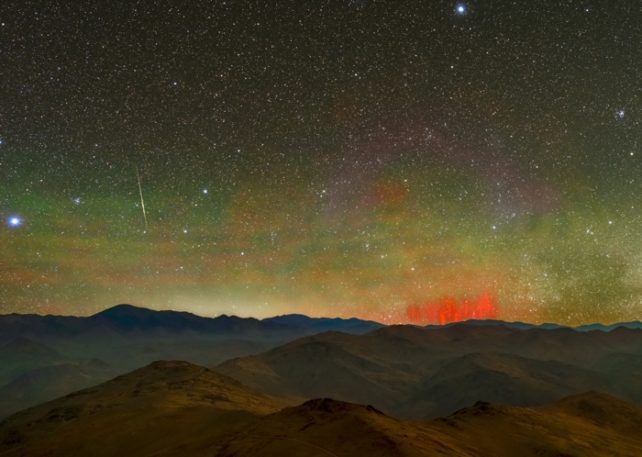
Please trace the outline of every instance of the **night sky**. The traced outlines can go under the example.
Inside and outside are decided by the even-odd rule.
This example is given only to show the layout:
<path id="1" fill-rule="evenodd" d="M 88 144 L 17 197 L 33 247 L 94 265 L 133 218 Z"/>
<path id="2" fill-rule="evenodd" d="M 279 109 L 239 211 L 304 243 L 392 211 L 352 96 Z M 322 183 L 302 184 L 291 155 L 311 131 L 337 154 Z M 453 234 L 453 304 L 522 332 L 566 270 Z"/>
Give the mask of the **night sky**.
<path id="1" fill-rule="evenodd" d="M 287 313 L 370 318 L 384 322 L 443 322 L 474 317 L 572 324 L 642 319 L 642 5 L 639 0 L 467 1 L 294 0 L 290 1 L 55 1 L 2 0 L 0 7 L 0 271 L 0 312 L 88 315 L 119 303 L 213 315 L 224 313 L 259 317 Z"/>

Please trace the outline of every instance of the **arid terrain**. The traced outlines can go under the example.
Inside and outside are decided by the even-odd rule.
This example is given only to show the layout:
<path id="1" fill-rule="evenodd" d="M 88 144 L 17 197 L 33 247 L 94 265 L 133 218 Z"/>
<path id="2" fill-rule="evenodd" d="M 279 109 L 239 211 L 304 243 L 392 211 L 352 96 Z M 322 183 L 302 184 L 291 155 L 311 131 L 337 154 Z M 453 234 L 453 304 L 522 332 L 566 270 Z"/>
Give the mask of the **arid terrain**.
<path id="1" fill-rule="evenodd" d="M 125 305 L 119 305 L 89 317 L 21 315 L 0 315 L 0 418 L 20 410 L 102 382 L 158 360 L 182 360 L 201 365 L 211 366 L 233 357 L 258 353 L 304 336 L 331 330 L 353 333 L 363 333 L 383 326 L 378 323 L 353 319 L 310 318 L 302 315 L 288 315 L 260 320 L 230 316 L 207 318 L 184 312 L 157 311 Z"/>
<path id="2" fill-rule="evenodd" d="M 285 456 L 590 456 L 642 456 L 642 332 L 636 323 L 609 327 L 575 329 L 552 325 L 542 326 L 514 323 L 472 321 L 445 326 L 387 326 L 364 321 L 285 316 L 261 321 L 235 318 L 206 319 L 184 313 L 164 313 L 119 306 L 97 317 L 79 318 L 0 316 L 0 324 L 15 334 L 3 334 L 0 403 L 7 416 L 0 424 L 0 456 Z M 208 367 L 194 363 L 194 359 L 206 360 Z"/>
<path id="3" fill-rule="evenodd" d="M 329 332 L 299 339 L 263 353 L 230 360 L 219 365 L 216 370 L 270 394 L 311 398 L 326 397 L 364 404 L 373 404 L 385 412 L 404 418 L 424 419 L 443 416 L 481 400 L 518 406 L 543 405 L 567 396 L 591 390 L 609 393 L 638 404 L 642 401 L 642 331 L 622 327 L 606 332 L 599 331 L 581 332 L 568 328 L 514 328 L 500 324 L 492 325 L 457 324 L 449 326 L 425 329 L 409 326 L 391 326 L 360 335 Z"/>
<path id="4" fill-rule="evenodd" d="M 569 397 L 538 408 L 517 407 L 479 402 L 443 418 L 427 421 L 403 421 L 385 414 L 372 406 L 343 402 L 327 398 L 310 400 L 294 406 L 286 406 L 291 400 L 267 396 L 250 389 L 232 379 L 204 368 L 183 362 L 158 362 L 100 385 L 27 410 L 14 415 L 0 424 L 0 456 L 107 456 L 126 455 L 149 456 L 354 456 L 561 456 L 639 456 L 642 448 L 642 409 L 605 394 L 591 392 Z"/>

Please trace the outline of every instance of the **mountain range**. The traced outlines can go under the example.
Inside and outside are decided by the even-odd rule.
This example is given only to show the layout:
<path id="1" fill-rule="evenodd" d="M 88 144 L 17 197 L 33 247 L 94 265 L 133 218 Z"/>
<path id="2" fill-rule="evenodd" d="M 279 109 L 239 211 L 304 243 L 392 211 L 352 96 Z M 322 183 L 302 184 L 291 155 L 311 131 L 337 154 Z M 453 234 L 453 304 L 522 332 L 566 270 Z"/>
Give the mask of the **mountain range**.
<path id="1" fill-rule="evenodd" d="M 349 319 L 333 318 L 314 318 L 302 315 L 292 314 L 263 319 L 247 318 L 223 315 L 213 318 L 199 316 L 188 312 L 170 311 L 157 311 L 125 304 L 120 304 L 88 317 L 27 315 L 20 314 L 0 315 L 0 342 L 5 342 L 21 337 L 26 337 L 36 340 L 58 338 L 64 339 L 81 338 L 88 335 L 93 337 L 97 334 L 114 333 L 131 336 L 158 333 L 202 333 L 220 335 L 248 335 L 270 339 L 274 338 L 277 331 L 298 336 L 311 331 L 315 333 L 320 331 L 333 330 L 355 333 L 364 333 L 373 329 L 383 327 L 380 323 L 353 318 Z"/>
<path id="2" fill-rule="evenodd" d="M 259 354 L 229 360 L 217 366 L 216 370 L 273 395 L 287 395 L 299 398 L 329 397 L 344 401 L 374 405 L 387 413 L 406 418 L 431 418 L 448 414 L 480 399 L 520 406 L 542 405 L 566 396 L 592 390 L 606 392 L 636 403 L 642 403 L 642 331 L 623 327 L 607 332 L 579 332 L 569 328 L 544 329 L 538 328 L 521 329 L 500 325 L 471 325 L 464 323 L 431 329 L 425 329 L 408 326 L 391 326 L 360 335 L 328 332 L 302 338 Z"/>
<path id="3" fill-rule="evenodd" d="M 642 408 L 602 393 L 588 392 L 564 398 L 540 407 L 519 407 L 478 401 L 443 418 L 420 421 L 405 421 L 386 414 L 375 407 L 325 398 L 311 399 L 301 403 L 260 393 L 230 378 L 206 368 L 178 361 L 155 363 L 102 384 L 20 412 L 0 422 L 0 455 L 9 457 L 29 455 L 66 456 L 104 456 L 131 455 L 156 457 L 181 455 L 229 457 L 260 456 L 408 456 L 502 457 L 515 456 L 639 456 L 642 448 Z"/>
<path id="4" fill-rule="evenodd" d="M 121 305 L 86 318 L 53 316 L 0 316 L 0 415 L 7 418 L 0 424 L 0 455 L 215 455 L 219 456 L 272 455 L 446 455 L 461 456 L 548 455 L 552 456 L 639 455 L 642 446 L 633 431 L 638 427 L 642 400 L 642 331 L 635 323 L 577 328 L 496 321 L 470 321 L 440 326 L 387 325 L 355 319 L 332 319 L 290 315 L 260 320 L 227 316 L 204 318 L 188 313 L 150 310 Z M 605 443 L 617 443 L 610 454 Z"/>
<path id="5" fill-rule="evenodd" d="M 312 318 L 300 315 L 286 315 L 261 320 L 231 316 L 207 318 L 184 312 L 151 310 L 127 305 L 119 305 L 88 317 L 24 315 L 0 315 L 0 417 L 47 400 L 99 383 L 157 360 L 183 360 L 202 365 L 213 365 L 230 358 L 261 352 L 300 337 L 330 330 L 354 333 L 364 333 L 384 326 L 375 322 L 353 319 Z"/>

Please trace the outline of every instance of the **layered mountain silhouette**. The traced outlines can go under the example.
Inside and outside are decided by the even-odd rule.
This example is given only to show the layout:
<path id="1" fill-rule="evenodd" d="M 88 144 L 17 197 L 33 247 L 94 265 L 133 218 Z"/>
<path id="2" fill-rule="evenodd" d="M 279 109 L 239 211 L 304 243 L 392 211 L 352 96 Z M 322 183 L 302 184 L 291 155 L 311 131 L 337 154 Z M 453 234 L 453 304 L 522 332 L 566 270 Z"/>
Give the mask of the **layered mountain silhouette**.
<path id="1" fill-rule="evenodd" d="M 223 315 L 214 318 L 202 317 L 187 312 L 169 311 L 157 311 L 125 304 L 121 304 L 88 317 L 25 315 L 16 314 L 0 315 L 0 342 L 5 342 L 24 337 L 34 340 L 94 336 L 99 333 L 144 334 L 149 332 L 225 334 L 261 336 L 271 338 L 278 331 L 298 336 L 322 331 L 335 330 L 353 333 L 363 333 L 384 326 L 375 322 L 356 319 L 324 318 L 313 318 L 302 315 L 285 315 L 261 320 Z"/>
<path id="2" fill-rule="evenodd" d="M 148 310 L 123 304 L 86 318 L 47 316 L 0 316 L 0 415 L 9 416 L 0 425 L 0 455 L 215 455 L 219 456 L 282 455 L 352 455 L 547 456 L 640 455 L 640 405 L 642 401 L 642 332 L 634 323 L 583 329 L 493 321 L 473 321 L 442 326 L 390 326 L 354 319 L 330 319 L 291 315 L 259 320 L 225 316 L 209 319 L 182 312 Z"/>
<path id="3" fill-rule="evenodd" d="M 448 414 L 479 399 L 515 405 L 541 405 L 569 395 L 589 390 L 608 392 L 634 402 L 639 402 L 642 395 L 642 332 L 624 327 L 609 331 L 579 332 L 569 328 L 543 329 L 539 328 L 519 329 L 502 325 L 477 325 L 459 324 L 440 328 L 424 329 L 407 326 L 394 326 L 373 331 L 362 336 L 330 332 L 299 339 L 260 354 L 230 360 L 219 365 L 216 370 L 271 394 L 296 396 L 301 398 L 330 397 L 340 400 L 374 405 L 388 413 L 407 418 L 429 418 Z"/>
<path id="4" fill-rule="evenodd" d="M 410 457 L 432 455 L 469 457 L 490 456 L 638 456 L 642 445 L 642 409 L 604 393 L 588 392 L 568 397 L 541 407 L 518 407 L 479 401 L 444 418 L 427 421 L 404 421 L 388 415 L 371 405 L 363 405 L 326 398 L 311 399 L 295 406 L 286 406 L 293 401 L 264 395 L 224 375 L 185 362 L 169 361 L 154 363 L 90 389 L 86 389 L 13 415 L 0 423 L 0 455 L 97 456 L 137 455 L 142 457 L 187 455 L 230 456 L 406 456 Z"/>
<path id="5" fill-rule="evenodd" d="M 261 320 L 231 316 L 207 318 L 184 312 L 151 310 L 127 305 L 119 305 L 86 318 L 58 316 L 20 315 L 15 314 L 0 316 L 0 417 L 47 400 L 93 385 L 142 366 L 156 360 L 183 360 L 206 365 L 217 364 L 229 358 L 260 352 L 300 337 L 328 330 L 361 333 L 383 327 L 378 323 L 354 319 L 312 318 L 300 315 L 287 315 Z"/>

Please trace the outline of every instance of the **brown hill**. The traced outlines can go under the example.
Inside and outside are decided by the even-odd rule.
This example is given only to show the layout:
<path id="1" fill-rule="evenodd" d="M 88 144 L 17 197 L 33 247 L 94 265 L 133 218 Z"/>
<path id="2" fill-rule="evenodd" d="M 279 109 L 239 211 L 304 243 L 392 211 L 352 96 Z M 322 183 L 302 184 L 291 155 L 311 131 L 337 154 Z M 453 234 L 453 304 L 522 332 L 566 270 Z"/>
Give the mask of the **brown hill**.
<path id="1" fill-rule="evenodd" d="M 566 397 L 549 406 L 541 408 L 542 410 L 555 412 L 581 418 L 601 428 L 609 429 L 626 435 L 637 436 L 642 428 L 642 408 L 631 404 L 610 395 L 598 392 L 587 392 L 580 394 Z"/>
<path id="2" fill-rule="evenodd" d="M 454 447 L 445 445 L 438 434 L 425 425 L 405 423 L 385 415 L 371 406 L 364 406 L 325 398 L 311 400 L 297 407 L 288 408 L 260 419 L 241 433 L 234 436 L 226 442 L 217 456 L 224 457 L 262 456 L 260 457 L 295 456 L 323 457 L 332 456 L 370 456 L 374 457 L 399 456 L 447 455 L 456 457 L 469 455 L 460 452 Z"/>
<path id="3" fill-rule="evenodd" d="M 496 405 L 480 402 L 469 408 L 461 410 L 447 418 L 434 421 L 431 426 L 444 435 L 455 438 L 460 449 L 468 455 L 502 457 L 516 456 L 531 457 L 551 456 L 604 457 L 608 456 L 629 457 L 640 457 L 642 449 L 642 436 L 638 433 L 642 425 L 642 409 L 607 395 L 590 392 L 565 399 L 557 403 L 537 409 Z"/>
<path id="4" fill-rule="evenodd" d="M 133 455 L 142 457 L 185 456 L 249 457 L 298 456 L 322 457 L 333 456 L 413 457 L 426 456 L 476 457 L 599 456 L 639 457 L 642 446 L 642 409 L 607 395 L 591 392 L 567 398 L 540 408 L 513 407 L 480 402 L 443 419 L 421 422 L 400 421 L 374 408 L 325 398 L 310 400 L 298 406 L 282 408 L 283 402 L 248 389 L 236 381 L 207 369 L 184 362 L 158 362 L 103 384 L 21 412 L 0 423 L 0 456 L 110 456 Z"/>
<path id="5" fill-rule="evenodd" d="M 540 408 L 513 407 L 479 402 L 446 418 L 428 422 L 403 422 L 387 416 L 373 408 L 326 399 L 316 399 L 257 420 L 254 424 L 226 441 L 217 455 L 223 457 L 234 456 L 238 457 L 307 456 L 403 456 L 532 457 L 572 457 L 639 457 L 642 446 L 642 438 L 638 432 L 642 423 L 642 410 L 607 395 L 590 392 L 566 399 L 555 404 Z"/>
<path id="6" fill-rule="evenodd" d="M 210 446 L 213 439 L 258 415 L 270 413 L 284 406 L 284 402 L 250 390 L 234 380 L 205 368 L 182 362 L 155 362 L 150 365 L 102 384 L 35 407 L 13 415 L 0 424 L 0 456 L 25 455 L 71 456 L 154 455 L 163 452 L 178 453 L 177 449 L 189 448 L 196 454 L 204 439 Z"/>

